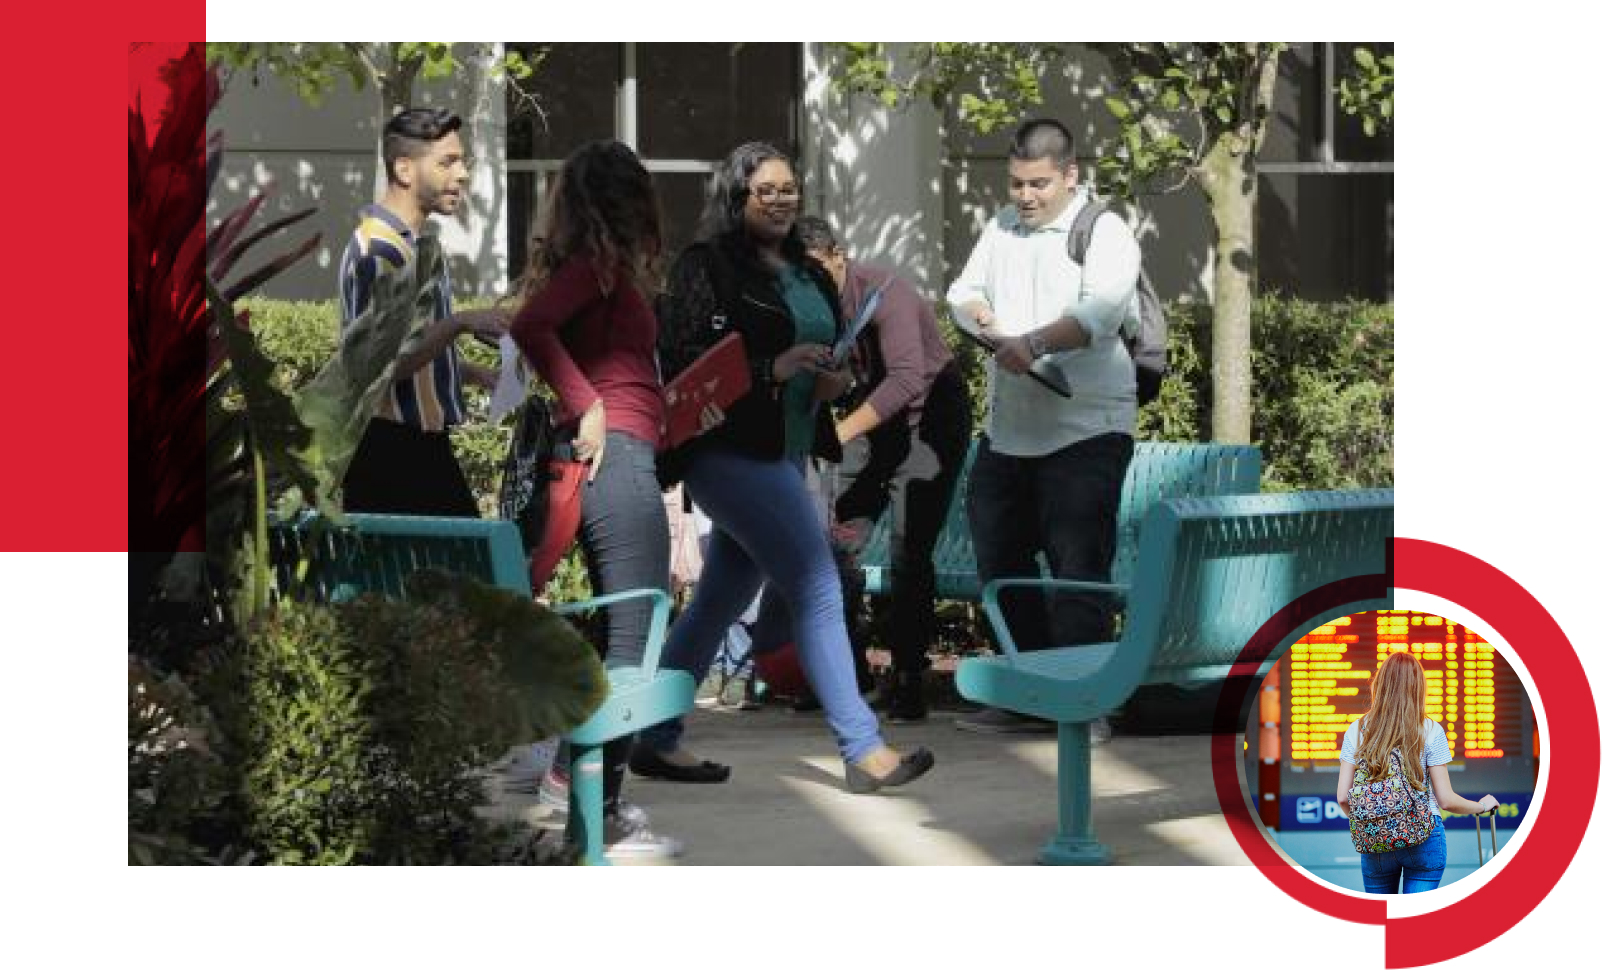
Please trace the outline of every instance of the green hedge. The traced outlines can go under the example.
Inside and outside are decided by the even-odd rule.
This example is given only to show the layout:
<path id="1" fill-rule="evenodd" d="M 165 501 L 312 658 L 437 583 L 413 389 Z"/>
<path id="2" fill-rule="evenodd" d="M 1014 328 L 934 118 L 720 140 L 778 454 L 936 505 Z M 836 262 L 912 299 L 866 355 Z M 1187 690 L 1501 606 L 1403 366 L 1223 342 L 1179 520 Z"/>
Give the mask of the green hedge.
<path id="1" fill-rule="evenodd" d="M 1314 303 L 1265 295 L 1254 301 L 1252 341 L 1253 389 L 1253 435 L 1264 456 L 1263 488 L 1273 491 L 1392 486 L 1393 480 L 1393 306 L 1360 302 Z M 1167 308 L 1170 327 L 1169 372 L 1158 400 L 1140 412 L 1138 435 L 1142 440 L 1199 441 L 1210 440 L 1211 308 L 1172 305 Z M 958 335 L 945 313 L 941 322 L 967 375 L 978 423 L 985 407 L 984 352 Z"/>
<path id="2" fill-rule="evenodd" d="M 1315 303 L 1262 295 L 1253 304 L 1254 439 L 1263 450 L 1265 489 L 1284 490 L 1388 486 L 1392 485 L 1393 387 L 1393 306 L 1360 302 Z M 1140 414 L 1139 436 L 1145 440 L 1200 441 L 1210 437 L 1210 309 L 1170 305 L 1170 372 L 1159 399 Z M 245 301 L 263 347 L 282 367 L 282 379 L 291 387 L 308 380 L 333 351 L 337 332 L 336 302 L 290 302 L 253 299 Z M 485 423 L 487 395 L 479 389 L 469 389 L 471 421 L 453 434 L 454 447 L 485 514 L 494 514 L 498 471 L 508 443 L 508 430 Z M 969 380 L 979 422 L 985 396 L 981 350 L 956 336 L 950 338 Z M 466 340 L 462 345 L 471 359 L 494 366 L 495 352 Z M 954 331 L 944 316 L 943 330 Z"/>
<path id="3" fill-rule="evenodd" d="M 250 311 L 251 325 L 264 351 L 279 365 L 278 382 L 285 390 L 295 388 L 310 380 L 336 349 L 339 319 L 336 301 L 279 301 L 250 297 L 240 303 Z M 489 396 L 484 390 L 470 386 L 466 395 L 470 420 L 452 433 L 453 446 L 485 516 L 494 516 L 500 467 L 508 446 L 510 434 L 507 428 L 490 425 L 486 420 Z M 462 340 L 458 346 L 466 359 L 494 368 L 498 363 L 497 352 L 473 340 Z M 459 304 L 459 309 L 471 309 L 489 304 Z"/>
<path id="4" fill-rule="evenodd" d="M 336 301 L 282 301 L 248 297 L 239 304 L 250 312 L 251 325 L 266 355 L 278 363 L 277 381 L 286 389 L 296 388 L 311 379 L 336 349 L 339 316 Z M 481 388 L 468 387 L 466 395 L 470 420 L 451 433 L 453 448 L 485 517 L 494 517 L 497 512 L 497 494 L 501 466 L 511 439 L 511 427 L 487 423 L 489 394 Z M 587 569 L 575 550 L 557 568 L 547 593 L 549 602 L 579 600 L 591 595 Z M 498 366 L 497 352 L 473 340 L 461 340 L 458 347 L 467 359 L 488 367 Z M 458 304 L 458 309 L 473 309 L 491 305 L 487 301 Z"/>

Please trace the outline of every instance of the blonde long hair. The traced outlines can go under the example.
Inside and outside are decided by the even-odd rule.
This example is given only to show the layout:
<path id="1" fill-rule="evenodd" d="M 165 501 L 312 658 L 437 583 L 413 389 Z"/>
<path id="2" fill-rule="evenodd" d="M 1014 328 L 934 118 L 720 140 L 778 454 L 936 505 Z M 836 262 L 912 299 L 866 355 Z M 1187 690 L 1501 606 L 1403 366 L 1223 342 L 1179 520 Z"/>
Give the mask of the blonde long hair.
<path id="1" fill-rule="evenodd" d="M 1390 768 L 1390 752 L 1398 751 L 1403 772 L 1413 788 L 1424 789 L 1423 756 L 1426 721 L 1425 712 L 1426 678 L 1421 662 L 1408 652 L 1390 654 L 1377 672 L 1372 684 L 1370 711 L 1360 719 L 1360 734 L 1356 757 L 1367 763 L 1370 781 L 1380 781 L 1386 777 Z"/>

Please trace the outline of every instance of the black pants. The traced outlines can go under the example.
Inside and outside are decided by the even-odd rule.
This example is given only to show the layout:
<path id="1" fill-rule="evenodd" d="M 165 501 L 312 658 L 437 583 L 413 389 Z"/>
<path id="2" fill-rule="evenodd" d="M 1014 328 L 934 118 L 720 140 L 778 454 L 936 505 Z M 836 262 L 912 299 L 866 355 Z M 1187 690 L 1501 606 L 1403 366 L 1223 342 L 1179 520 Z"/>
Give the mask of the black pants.
<path id="1" fill-rule="evenodd" d="M 410 426 L 374 417 L 368 424 L 344 480 L 343 505 L 345 511 L 434 516 L 479 517 L 479 509 L 452 449 L 448 432 L 425 432 Z"/>
<path id="2" fill-rule="evenodd" d="M 669 528 L 663 499 L 655 474 L 654 446 L 620 431 L 608 433 L 604 458 L 595 480 L 583 486 L 582 517 L 578 535 L 584 551 L 595 596 L 642 588 L 666 589 L 669 583 Z M 641 664 L 653 608 L 653 600 L 641 598 L 614 603 L 598 613 L 595 644 L 609 669 Z M 612 807 L 620 795 L 631 740 L 628 736 L 605 745 L 605 804 Z"/>
<path id="3" fill-rule="evenodd" d="M 902 415 L 847 445 L 834 512 L 839 522 L 876 521 L 888 505 L 892 508 L 890 561 L 893 568 L 893 597 L 883 638 L 891 653 L 895 671 L 917 674 L 926 668 L 926 648 L 935 635 L 935 589 L 934 548 L 947 516 L 968 446 L 971 422 L 968 388 L 956 366 L 950 364 L 933 380 L 916 427 L 910 428 Z"/>
<path id="4" fill-rule="evenodd" d="M 984 584 L 994 579 L 1040 576 L 1036 556 L 1042 551 L 1055 578 L 1108 582 L 1114 554 L 1120 495 L 1133 450 L 1132 436 L 1113 433 L 1086 439 L 1046 456 L 1016 457 L 996 453 L 983 437 L 968 480 L 967 511 L 979 578 Z M 1115 608 L 1111 597 L 1099 594 L 1057 593 L 1049 603 L 1039 590 L 1014 589 L 1000 597 L 1015 643 L 1022 651 L 1061 645 L 1109 642 L 1114 639 Z"/>

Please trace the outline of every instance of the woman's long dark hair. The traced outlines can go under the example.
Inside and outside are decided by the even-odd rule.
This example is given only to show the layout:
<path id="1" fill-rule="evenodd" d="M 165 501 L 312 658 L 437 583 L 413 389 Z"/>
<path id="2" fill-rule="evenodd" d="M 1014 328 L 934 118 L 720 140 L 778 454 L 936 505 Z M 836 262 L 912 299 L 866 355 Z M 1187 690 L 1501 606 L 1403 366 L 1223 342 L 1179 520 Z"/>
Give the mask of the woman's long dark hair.
<path id="1" fill-rule="evenodd" d="M 734 149 L 713 177 L 696 236 L 698 242 L 715 241 L 748 263 L 759 262 L 759 257 L 744 225 L 743 214 L 750 195 L 750 179 L 762 165 L 773 160 L 781 161 L 798 177 L 794 161 L 785 153 L 765 142 L 749 142 Z M 783 241 L 783 254 L 794 263 L 806 262 L 806 249 L 796 228 Z"/>
<path id="2" fill-rule="evenodd" d="M 620 273 L 626 271 L 646 298 L 659 289 L 658 265 L 662 251 L 662 233 L 659 209 L 650 174 L 630 148 L 614 139 L 583 144 L 571 153 L 549 191 L 540 234 L 533 238 L 526 270 L 517 292 L 526 300 L 543 286 L 548 278 L 571 258 L 582 254 L 590 260 L 601 289 L 608 294 Z"/>

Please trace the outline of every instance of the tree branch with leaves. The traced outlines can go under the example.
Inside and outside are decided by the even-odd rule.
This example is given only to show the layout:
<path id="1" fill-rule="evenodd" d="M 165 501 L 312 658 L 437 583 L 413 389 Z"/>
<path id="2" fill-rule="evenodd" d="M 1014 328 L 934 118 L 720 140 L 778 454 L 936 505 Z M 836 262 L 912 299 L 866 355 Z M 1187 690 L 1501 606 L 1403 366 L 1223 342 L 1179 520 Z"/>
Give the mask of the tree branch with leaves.
<path id="1" fill-rule="evenodd" d="M 436 42 L 319 42 L 311 43 L 207 43 L 208 62 L 221 68 L 223 82 L 229 84 L 234 77 L 245 73 L 256 86 L 264 74 L 279 78 L 310 106 L 319 106 L 339 83 L 348 80 L 356 92 L 371 89 L 377 93 L 376 120 L 379 132 L 391 116 L 412 105 L 417 82 L 470 76 L 475 62 L 490 61 L 485 73 L 491 79 L 501 81 L 514 96 L 514 102 L 542 116 L 541 104 L 518 83 L 529 78 L 544 60 L 548 49 L 540 46 L 527 55 L 505 50 L 499 59 L 494 44 L 473 45 L 472 56 L 459 56 L 451 44 Z M 384 181 L 380 154 L 375 179 L 380 189 Z"/>

